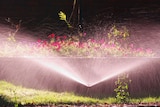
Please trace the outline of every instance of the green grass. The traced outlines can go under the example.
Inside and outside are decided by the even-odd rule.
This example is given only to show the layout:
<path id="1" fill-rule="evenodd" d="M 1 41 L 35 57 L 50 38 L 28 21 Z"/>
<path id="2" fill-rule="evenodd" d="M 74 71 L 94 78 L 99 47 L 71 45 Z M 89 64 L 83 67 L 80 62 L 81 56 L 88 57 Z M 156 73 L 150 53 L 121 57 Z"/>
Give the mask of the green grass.
<path id="1" fill-rule="evenodd" d="M 62 104 L 67 104 L 71 105 L 76 104 L 88 104 L 86 105 L 95 104 L 111 103 L 113 102 L 107 102 L 107 100 L 102 100 L 94 98 L 79 96 L 75 95 L 72 93 L 65 93 L 67 92 L 59 93 L 46 91 L 42 91 L 33 89 L 30 89 L 24 88 L 20 86 L 16 86 L 10 83 L 4 81 L 0 81 L 0 101 L 3 102 L 5 103 L 3 104 L 7 104 L 9 105 L 17 103 L 21 105 L 26 105 L 31 104 L 38 105 L 42 105 L 55 104 L 53 105 Z M 111 100 L 114 101 L 116 100 Z"/>
<path id="2" fill-rule="evenodd" d="M 69 93 L 65 92 L 60 93 L 54 92 L 46 91 L 31 89 L 24 88 L 20 86 L 16 86 L 10 83 L 4 81 L 0 81 L 0 106 L 8 106 L 10 105 L 15 106 L 16 104 L 23 105 L 75 105 L 84 104 L 88 105 L 107 104 L 105 103 L 110 104 L 116 103 L 116 99 L 114 98 L 105 98 L 101 99 L 86 97 L 82 96 L 78 96 L 73 93 Z M 160 98 L 159 98 L 150 97 L 146 98 L 130 99 L 131 103 L 147 103 L 160 102 Z"/>

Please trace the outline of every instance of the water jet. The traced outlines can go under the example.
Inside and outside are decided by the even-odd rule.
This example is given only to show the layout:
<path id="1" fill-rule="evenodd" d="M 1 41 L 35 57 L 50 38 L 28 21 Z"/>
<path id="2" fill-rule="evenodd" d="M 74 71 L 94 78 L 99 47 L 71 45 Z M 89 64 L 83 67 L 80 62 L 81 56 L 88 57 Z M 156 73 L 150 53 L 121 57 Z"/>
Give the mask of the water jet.
<path id="1" fill-rule="evenodd" d="M 88 87 L 91 87 L 95 85 L 108 80 L 124 72 L 129 72 L 136 68 L 144 65 L 151 62 L 154 58 L 123 58 L 125 57 L 119 58 L 115 57 L 111 57 L 109 58 L 1 58 L 1 71 L 2 75 L 3 75 L 8 72 L 13 72 L 10 74 L 8 73 L 8 76 L 13 74 L 14 71 L 17 75 L 15 75 L 17 79 L 18 78 L 19 78 L 18 72 L 26 73 L 26 76 L 31 74 L 29 73 L 40 72 L 44 72 L 43 70 L 47 71 L 45 73 L 51 72 L 56 78 L 56 75 L 54 75 L 54 72 L 70 79 Z"/>

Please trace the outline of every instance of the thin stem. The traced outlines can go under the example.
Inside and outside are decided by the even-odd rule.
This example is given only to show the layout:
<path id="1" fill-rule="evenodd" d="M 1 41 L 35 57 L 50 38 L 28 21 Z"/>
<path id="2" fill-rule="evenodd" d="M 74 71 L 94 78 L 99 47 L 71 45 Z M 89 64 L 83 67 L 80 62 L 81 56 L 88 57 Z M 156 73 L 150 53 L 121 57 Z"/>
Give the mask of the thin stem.
<path id="1" fill-rule="evenodd" d="M 75 9 L 77 0 L 74 0 L 73 4 L 72 13 L 71 14 L 68 22 L 70 23 L 72 17 Z"/>

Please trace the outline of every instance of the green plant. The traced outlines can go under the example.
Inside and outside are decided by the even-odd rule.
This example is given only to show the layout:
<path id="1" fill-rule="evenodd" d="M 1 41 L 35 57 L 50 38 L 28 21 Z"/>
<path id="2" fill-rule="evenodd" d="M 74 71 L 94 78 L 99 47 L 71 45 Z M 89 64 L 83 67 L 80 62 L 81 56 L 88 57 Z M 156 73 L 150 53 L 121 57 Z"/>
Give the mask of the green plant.
<path id="1" fill-rule="evenodd" d="M 116 97 L 117 103 L 129 103 L 130 98 L 129 89 L 129 83 L 131 83 L 131 80 L 129 78 L 127 73 L 122 73 L 124 74 L 119 75 L 117 81 L 115 83 L 116 87 L 117 86 L 114 90 L 116 93 Z"/>
<path id="2" fill-rule="evenodd" d="M 119 28 L 115 25 L 113 25 L 109 31 L 107 37 L 108 35 L 109 43 L 114 44 L 122 45 L 122 43 L 124 40 L 126 43 L 125 39 L 126 41 L 126 38 L 130 36 L 128 29 L 124 26 L 123 26 Z"/>
<path id="3" fill-rule="evenodd" d="M 129 81 L 128 74 L 126 73 L 119 75 L 117 81 L 116 80 L 115 84 L 117 87 L 113 90 L 117 93 L 116 94 L 117 103 L 125 103 L 129 102 L 129 93 L 128 89 L 129 89 L 128 85 L 131 81 L 130 79 Z M 120 46 L 121 48 L 122 44 L 120 41 L 124 40 L 126 43 L 125 39 L 126 41 L 126 37 L 129 37 L 129 32 L 125 26 L 122 27 L 118 29 L 115 25 L 110 29 L 110 30 L 108 34 L 109 44 L 113 44 L 117 46 Z"/>
<path id="4" fill-rule="evenodd" d="M 17 99 L 18 99 L 15 87 L 12 91 L 12 89 L 10 89 L 11 95 L 12 93 L 14 100 L 13 98 L 14 106 L 14 107 L 18 107 L 18 103 Z"/>
<path id="5" fill-rule="evenodd" d="M 67 22 L 66 14 L 64 12 L 60 11 L 58 14 L 60 18 L 60 20 L 65 21 L 65 22 L 69 28 L 73 28 L 72 27 L 69 22 L 68 20 Z"/>
<path id="6" fill-rule="evenodd" d="M 9 40 L 7 41 L 15 42 L 16 42 L 16 41 L 15 37 L 17 32 L 19 31 L 21 24 L 22 20 L 19 20 L 18 24 L 13 22 L 10 18 L 5 19 L 7 22 L 11 24 L 11 28 L 12 27 L 16 30 L 9 32 L 9 35 L 7 39 Z"/>
<path id="7" fill-rule="evenodd" d="M 69 18 L 68 19 L 67 21 L 67 17 L 65 13 L 61 11 L 58 13 L 60 20 L 65 21 L 65 22 L 69 28 L 71 28 L 75 30 L 78 30 L 77 34 L 78 32 L 80 39 L 83 35 L 82 30 L 83 32 L 82 28 L 83 30 L 81 19 L 81 11 L 80 6 L 81 8 L 80 3 L 80 1 L 76 0 L 73 0 L 73 5 L 71 14 Z M 71 25 L 71 19 L 74 18 L 73 21 L 78 20 L 77 25 L 74 25 L 74 21 Z M 75 11 L 79 12 L 76 14 L 76 18 L 77 18 L 76 20 L 73 16 L 75 9 L 77 9 L 79 9 Z M 78 29 L 77 27 L 78 24 Z M 77 8 L 76 7 L 77 5 Z"/>
<path id="8" fill-rule="evenodd" d="M 14 107 L 18 107 L 17 96 L 16 90 L 13 90 L 14 97 L 15 103 L 14 102 Z"/>

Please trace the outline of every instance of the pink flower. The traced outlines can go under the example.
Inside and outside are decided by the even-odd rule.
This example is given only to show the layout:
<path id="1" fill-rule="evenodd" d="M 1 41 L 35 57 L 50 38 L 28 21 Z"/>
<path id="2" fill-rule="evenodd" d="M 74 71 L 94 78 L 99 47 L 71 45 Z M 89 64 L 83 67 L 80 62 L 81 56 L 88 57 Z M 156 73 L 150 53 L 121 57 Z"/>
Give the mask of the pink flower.
<path id="1" fill-rule="evenodd" d="M 137 51 L 138 52 L 142 52 L 144 50 L 142 48 L 138 48 Z"/>
<path id="2" fill-rule="evenodd" d="M 39 47 L 41 47 L 43 42 L 43 40 L 38 39 L 36 45 Z"/>
<path id="3" fill-rule="evenodd" d="M 67 39 L 67 36 L 63 36 L 63 39 Z"/>
<path id="4" fill-rule="evenodd" d="M 44 42 L 42 40 L 38 39 L 37 42 L 39 43 Z"/>
<path id="5" fill-rule="evenodd" d="M 130 44 L 130 47 L 133 48 L 135 46 L 132 44 Z"/>
<path id="6" fill-rule="evenodd" d="M 105 41 L 103 39 L 98 42 L 101 44 L 103 44 Z"/>
<path id="7" fill-rule="evenodd" d="M 43 41 L 42 47 L 43 46 L 44 47 L 48 45 L 47 41 Z"/>
<path id="8" fill-rule="evenodd" d="M 58 42 L 53 42 L 51 45 L 57 48 L 56 49 L 58 52 L 61 47 L 60 43 Z"/>
<path id="9" fill-rule="evenodd" d="M 146 52 L 150 54 L 152 53 L 152 50 L 150 49 L 146 49 Z"/>
<path id="10" fill-rule="evenodd" d="M 59 46 L 58 44 L 56 49 L 58 52 L 61 48 L 60 44 Z"/>
<path id="11" fill-rule="evenodd" d="M 79 48 L 84 48 L 84 43 L 79 43 Z"/>
<path id="12" fill-rule="evenodd" d="M 84 36 L 86 36 L 88 34 L 84 32 L 83 35 Z"/>
<path id="13" fill-rule="evenodd" d="M 50 44 L 53 46 L 56 46 L 60 44 L 58 42 L 54 42 Z"/>
<path id="14" fill-rule="evenodd" d="M 90 39 L 90 40 L 93 44 L 95 41 L 94 39 Z"/>
<path id="15" fill-rule="evenodd" d="M 62 37 L 58 36 L 56 38 L 57 40 L 61 40 L 59 39 Z"/>
<path id="16" fill-rule="evenodd" d="M 55 34 L 53 33 L 49 35 L 48 38 L 54 38 L 55 36 Z"/>
<path id="17" fill-rule="evenodd" d="M 111 48 L 112 46 L 113 48 L 117 46 L 115 44 L 111 44 Z"/>

